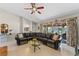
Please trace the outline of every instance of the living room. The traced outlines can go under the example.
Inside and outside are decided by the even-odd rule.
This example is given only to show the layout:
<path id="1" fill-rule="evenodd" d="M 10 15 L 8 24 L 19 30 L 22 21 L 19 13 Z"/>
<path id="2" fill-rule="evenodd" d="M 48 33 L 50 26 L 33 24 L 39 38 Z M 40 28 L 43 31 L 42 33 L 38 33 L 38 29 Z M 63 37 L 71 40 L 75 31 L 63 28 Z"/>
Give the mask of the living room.
<path id="1" fill-rule="evenodd" d="M 72 56 L 77 55 L 79 54 L 78 51 L 78 43 L 79 45 L 78 39 L 78 35 L 79 27 L 77 27 L 79 24 L 78 17 L 79 19 L 79 11 L 78 13 L 79 8 L 79 4 L 77 3 L 72 3 L 74 4 L 68 3 L 0 3 L 0 43 L 1 47 L 0 49 L 5 51 L 1 52 L 2 55 L 13 56 Z M 59 40 L 56 42 L 58 42 L 60 43 L 55 44 L 57 43 L 54 44 L 53 40 L 50 39 L 54 39 L 55 34 Z M 61 39 L 62 37 L 63 39 L 63 40 Z M 39 8 L 37 9 L 34 8 Z M 62 41 L 60 42 L 58 41 Z"/>

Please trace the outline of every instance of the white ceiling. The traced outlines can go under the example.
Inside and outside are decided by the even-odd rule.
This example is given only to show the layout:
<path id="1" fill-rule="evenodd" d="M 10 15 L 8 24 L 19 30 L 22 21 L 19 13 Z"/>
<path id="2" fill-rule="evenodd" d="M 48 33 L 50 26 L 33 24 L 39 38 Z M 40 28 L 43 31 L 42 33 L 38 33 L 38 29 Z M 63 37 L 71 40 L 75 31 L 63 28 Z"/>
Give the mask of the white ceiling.
<path id="1" fill-rule="evenodd" d="M 25 6 L 27 9 L 27 7 L 31 7 L 30 4 L 25 3 L 27 4 L 23 3 L 0 3 L 0 9 L 2 9 L 14 14 L 19 15 L 17 16 L 21 16 L 30 20 L 38 22 L 46 19 L 46 20 L 50 18 L 53 18 L 67 15 L 75 13 L 78 13 L 79 7 L 79 3 L 47 3 L 43 4 L 45 3 L 37 4 L 37 6 L 44 6 L 44 9 L 43 10 L 39 10 L 43 13 L 41 14 L 36 13 L 32 15 L 31 13 L 30 15 L 30 11 L 28 11 L 24 10 Z"/>

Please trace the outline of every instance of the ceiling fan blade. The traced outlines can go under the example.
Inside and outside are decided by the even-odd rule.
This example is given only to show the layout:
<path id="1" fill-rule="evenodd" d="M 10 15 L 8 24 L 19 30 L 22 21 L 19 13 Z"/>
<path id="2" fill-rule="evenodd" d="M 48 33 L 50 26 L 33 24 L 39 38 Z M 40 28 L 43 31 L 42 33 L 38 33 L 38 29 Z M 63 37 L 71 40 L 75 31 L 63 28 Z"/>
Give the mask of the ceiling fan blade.
<path id="1" fill-rule="evenodd" d="M 37 7 L 37 9 L 44 9 L 43 5 L 42 7 Z"/>
<path id="2" fill-rule="evenodd" d="M 32 10 L 31 14 L 35 13 L 33 12 Z"/>
<path id="3" fill-rule="evenodd" d="M 35 3 L 31 3 L 31 5 L 35 5 Z"/>
<path id="4" fill-rule="evenodd" d="M 31 10 L 33 8 L 23 8 L 26 10 Z"/>
<path id="5" fill-rule="evenodd" d="M 42 13 L 40 11 L 36 11 L 40 14 Z"/>
<path id="6" fill-rule="evenodd" d="M 35 3 L 31 3 L 33 9 L 35 7 Z"/>

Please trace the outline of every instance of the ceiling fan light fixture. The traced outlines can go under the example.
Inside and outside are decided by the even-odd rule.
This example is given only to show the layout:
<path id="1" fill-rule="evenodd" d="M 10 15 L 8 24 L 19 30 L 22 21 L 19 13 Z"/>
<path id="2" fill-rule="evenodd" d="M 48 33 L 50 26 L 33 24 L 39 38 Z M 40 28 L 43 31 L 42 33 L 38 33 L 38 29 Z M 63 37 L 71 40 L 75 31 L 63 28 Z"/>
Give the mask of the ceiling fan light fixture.
<path id="1" fill-rule="evenodd" d="M 38 12 L 40 14 L 42 13 L 38 10 L 43 9 L 45 8 L 43 6 L 39 7 L 37 7 L 35 3 L 31 3 L 32 8 L 23 8 L 26 10 L 31 10 L 32 11 L 31 14 L 36 13 L 34 12 Z"/>
<path id="2" fill-rule="evenodd" d="M 33 8 L 33 11 L 36 11 L 36 8 Z"/>

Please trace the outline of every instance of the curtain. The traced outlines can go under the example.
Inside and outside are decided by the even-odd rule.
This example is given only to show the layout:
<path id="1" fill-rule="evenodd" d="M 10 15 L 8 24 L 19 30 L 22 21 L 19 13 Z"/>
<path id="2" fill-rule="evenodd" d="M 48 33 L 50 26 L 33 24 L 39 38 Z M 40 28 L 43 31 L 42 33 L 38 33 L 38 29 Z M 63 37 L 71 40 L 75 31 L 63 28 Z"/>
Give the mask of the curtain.
<path id="1" fill-rule="evenodd" d="M 68 29 L 67 36 L 67 44 L 70 46 L 75 47 L 77 42 L 76 40 L 78 39 L 77 36 L 78 31 L 77 30 L 77 21 L 76 23 L 77 17 L 73 17 L 75 18 L 71 18 L 67 19 L 67 25 Z"/>

